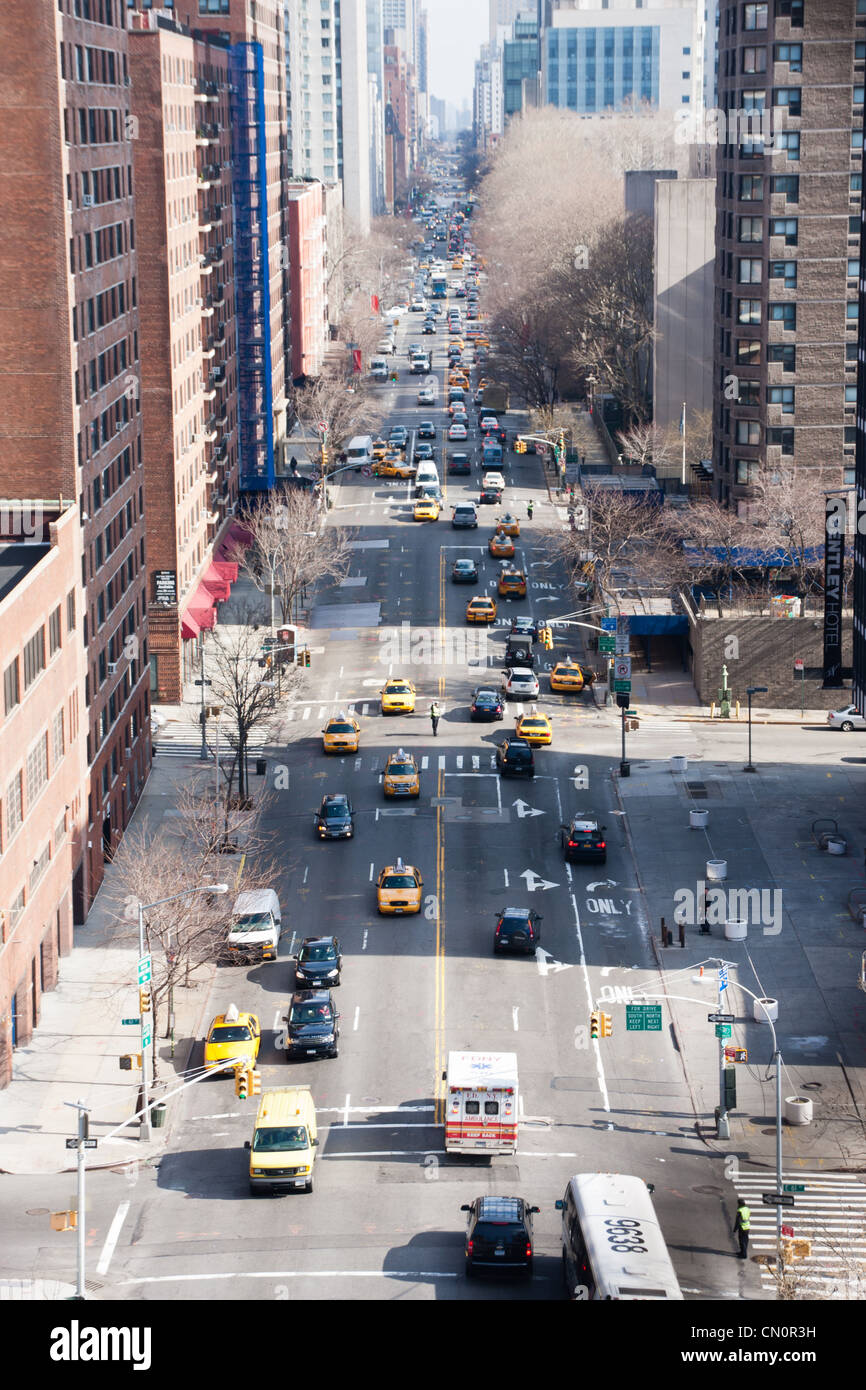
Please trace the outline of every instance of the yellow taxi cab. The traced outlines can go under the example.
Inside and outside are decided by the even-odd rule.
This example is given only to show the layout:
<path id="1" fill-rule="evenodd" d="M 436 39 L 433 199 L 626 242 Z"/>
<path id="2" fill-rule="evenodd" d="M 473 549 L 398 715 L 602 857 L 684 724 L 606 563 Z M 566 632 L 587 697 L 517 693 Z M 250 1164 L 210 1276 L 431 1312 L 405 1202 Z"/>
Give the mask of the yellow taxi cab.
<path id="1" fill-rule="evenodd" d="M 405 865 L 401 858 L 397 862 L 382 869 L 377 880 L 377 898 L 379 914 L 405 915 L 420 912 L 423 880 L 418 870 L 412 866 Z"/>
<path id="2" fill-rule="evenodd" d="M 585 681 L 582 669 L 578 663 L 568 660 L 556 663 L 550 673 L 550 685 L 551 691 L 573 692 L 577 693 L 583 690 Z"/>
<path id="3" fill-rule="evenodd" d="M 416 500 L 414 507 L 413 516 L 415 521 L 434 521 L 438 520 L 440 513 L 440 507 L 438 501 L 434 498 L 428 497 L 424 497 Z"/>
<path id="4" fill-rule="evenodd" d="M 520 524 L 518 519 L 509 513 L 507 513 L 500 518 L 497 524 L 497 530 L 511 537 L 519 537 L 520 533 Z"/>
<path id="5" fill-rule="evenodd" d="M 552 744 L 552 728 L 549 718 L 534 711 L 517 717 L 515 728 L 515 736 L 524 740 L 533 747 Z"/>
<path id="6" fill-rule="evenodd" d="M 495 558 L 512 558 L 515 554 L 515 547 L 512 538 L 498 529 L 491 537 L 488 544 L 488 549 L 491 556 Z"/>
<path id="7" fill-rule="evenodd" d="M 383 715 L 390 713 L 404 713 L 413 712 L 415 708 L 416 692 L 414 684 L 402 677 L 393 677 L 386 682 L 381 692 L 381 706 Z"/>
<path id="8" fill-rule="evenodd" d="M 359 747 L 360 731 L 360 726 L 354 718 L 341 712 L 329 720 L 322 730 L 323 740 L 323 752 L 328 753 L 336 753 L 357 752 Z"/>
<path id="9" fill-rule="evenodd" d="M 378 437 L 373 440 L 372 448 L 374 460 L 379 460 L 383 458 L 388 450 L 388 445 L 386 440 L 380 437 Z"/>
<path id="10" fill-rule="evenodd" d="M 230 1060 L 254 1064 L 260 1048 L 261 1030 L 258 1018 L 253 1013 L 239 1012 L 235 1005 L 231 1005 L 224 1014 L 218 1015 L 211 1022 L 204 1045 L 204 1066 L 209 1068 Z M 230 1068 L 221 1073 L 229 1077 L 233 1074 Z"/>
<path id="11" fill-rule="evenodd" d="M 418 765 L 414 756 L 401 748 L 387 756 L 383 776 L 383 790 L 386 797 L 408 796 L 417 798 L 420 794 L 420 775 Z"/>
<path id="12" fill-rule="evenodd" d="M 463 269 L 464 261 L 462 256 L 458 256 L 453 259 L 452 263 L 452 269 Z"/>
<path id="13" fill-rule="evenodd" d="M 475 338 L 475 347 L 483 347 L 489 349 L 490 345 L 490 340 L 486 333 L 483 333 Z"/>
<path id="14" fill-rule="evenodd" d="M 475 596 L 468 602 L 466 610 L 466 621 L 470 623 L 489 624 L 495 622 L 497 609 L 495 601 L 491 598 L 486 596 Z"/>
<path id="15" fill-rule="evenodd" d="M 373 464 L 372 469 L 373 474 L 377 476 L 394 477 L 406 479 L 413 477 L 415 470 L 414 465 L 405 460 L 398 452 L 392 451 Z"/>
<path id="16" fill-rule="evenodd" d="M 498 580 L 498 592 L 500 596 L 509 598 L 514 597 L 526 597 L 527 591 L 527 585 L 526 574 L 520 569 L 504 566 L 500 572 Z"/>
<path id="17" fill-rule="evenodd" d="M 452 369 L 449 374 L 448 383 L 450 387 L 460 387 L 467 390 L 470 382 L 466 372 L 456 369 Z"/>

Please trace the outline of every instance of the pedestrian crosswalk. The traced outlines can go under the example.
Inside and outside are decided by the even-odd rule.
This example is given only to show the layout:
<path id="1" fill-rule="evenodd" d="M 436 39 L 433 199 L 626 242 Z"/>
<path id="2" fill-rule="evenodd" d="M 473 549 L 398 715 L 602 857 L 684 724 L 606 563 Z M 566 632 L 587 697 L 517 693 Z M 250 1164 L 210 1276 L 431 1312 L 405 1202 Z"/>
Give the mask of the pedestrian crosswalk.
<path id="1" fill-rule="evenodd" d="M 201 752 L 201 739 L 192 739 L 172 738 L 163 736 L 153 740 L 152 746 L 154 755 L 158 760 L 166 757 L 193 760 L 199 760 Z M 220 745 L 220 760 L 227 759 L 234 755 L 234 749 L 223 739 Z M 262 747 L 248 747 L 247 752 L 248 758 L 251 759 L 265 755 L 266 750 Z M 207 761 L 215 762 L 215 747 L 209 738 Z"/>
<path id="2" fill-rule="evenodd" d="M 762 1204 L 762 1193 L 775 1192 L 775 1177 L 771 1170 L 758 1173 L 739 1173 L 735 1185 L 738 1198 L 745 1200 L 751 1211 L 749 1257 L 759 1259 L 763 1286 L 777 1290 L 783 1277 L 789 1294 L 797 1298 L 819 1297 L 824 1298 L 859 1299 L 866 1297 L 866 1182 L 856 1173 L 822 1172 L 796 1172 L 783 1175 L 783 1187 L 803 1187 L 803 1192 L 794 1191 L 794 1207 L 782 1207 L 782 1238 L 792 1257 L 783 1267 L 783 1276 L 775 1273 L 776 1237 L 776 1209 Z"/>

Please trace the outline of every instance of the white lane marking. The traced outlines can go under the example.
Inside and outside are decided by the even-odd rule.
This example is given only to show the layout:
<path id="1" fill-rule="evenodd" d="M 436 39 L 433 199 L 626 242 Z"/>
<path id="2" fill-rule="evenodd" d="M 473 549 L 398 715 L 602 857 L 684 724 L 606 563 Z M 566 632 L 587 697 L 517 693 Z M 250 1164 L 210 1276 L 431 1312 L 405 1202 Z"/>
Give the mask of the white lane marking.
<path id="1" fill-rule="evenodd" d="M 368 929 L 365 928 L 363 933 L 362 942 L 362 951 L 366 950 L 368 935 Z"/>
<path id="2" fill-rule="evenodd" d="M 345 1128 L 349 1124 L 348 1116 L 350 1112 L 350 1093 L 346 1093 L 345 1104 L 343 1112 L 343 1125 Z"/>
<path id="3" fill-rule="evenodd" d="M 463 765 L 463 755 L 456 755 L 456 765 L 458 769 L 462 769 Z"/>
<path id="4" fill-rule="evenodd" d="M 290 941 L 289 949 L 289 953 L 291 956 L 294 952 L 296 934 L 296 930 L 293 929 Z"/>
<path id="5" fill-rule="evenodd" d="M 361 712 L 362 716 L 367 716 L 369 711 L 369 704 L 366 703 L 362 705 Z"/>
<path id="6" fill-rule="evenodd" d="M 503 870 L 505 880 L 504 885 L 506 889 L 509 887 L 509 876 L 508 869 L 504 867 Z"/>
<path id="7" fill-rule="evenodd" d="M 374 864 L 375 863 L 371 862 L 369 872 L 368 881 L 372 882 L 374 875 Z"/>
<path id="8" fill-rule="evenodd" d="M 360 1007 L 356 1004 L 353 1023 L 353 1031 L 357 1031 L 359 1023 Z"/>
<path id="9" fill-rule="evenodd" d="M 276 1006 L 275 1009 L 273 1029 L 276 1032 L 280 1030 L 280 1025 L 283 1019 L 281 1011 L 282 1006 Z"/>
<path id="10" fill-rule="evenodd" d="M 480 755 L 472 755 L 472 765 L 474 771 L 480 768 Z"/>
<path id="11" fill-rule="evenodd" d="M 513 1031 L 519 1031 L 518 1015 L 519 1011 L 519 1006 L 514 1006 L 512 1010 Z"/>
<path id="12" fill-rule="evenodd" d="M 518 1100 L 518 1104 L 519 1120 L 523 1122 L 524 1116 L 524 1108 L 523 1097 L 522 1093 L 519 1093 Z"/>
<path id="13" fill-rule="evenodd" d="M 498 776 L 496 779 L 497 805 L 497 809 L 501 815 L 502 810 L 501 787 L 501 780 Z"/>
<path id="14" fill-rule="evenodd" d="M 381 688 L 382 682 L 380 677 L 378 678 L 370 678 L 364 679 L 361 683 L 364 688 Z"/>
<path id="15" fill-rule="evenodd" d="M 361 770 L 362 760 L 360 757 L 355 759 L 354 766 L 355 771 Z"/>
<path id="16" fill-rule="evenodd" d="M 422 756 L 421 761 L 421 770 L 424 771 L 428 769 L 429 762 L 429 758 L 426 756 Z"/>
<path id="17" fill-rule="evenodd" d="M 573 882 L 572 867 L 570 861 L 565 861 L 565 867 L 566 873 L 569 883 Z"/>
<path id="18" fill-rule="evenodd" d="M 338 678 L 342 678 L 343 674 L 344 667 L 341 665 L 339 669 Z"/>
<path id="19" fill-rule="evenodd" d="M 125 1201 L 119 1205 L 112 1220 L 96 1269 L 97 1274 L 104 1275 L 108 1269 L 119 1237 L 120 1231 L 130 1207 L 130 1201 Z"/>
<path id="20" fill-rule="evenodd" d="M 574 914 L 575 926 L 579 949 L 579 967 L 583 975 L 587 1004 L 587 1014 L 593 1010 L 594 1004 L 589 973 L 586 960 L 579 913 L 575 896 L 572 892 L 570 898 Z M 610 1104 L 600 1049 L 597 1040 L 593 1044 L 596 1057 L 597 1077 L 604 1110 L 610 1113 Z M 607 1129 L 612 1131 L 613 1125 L 608 1123 Z"/>
<path id="21" fill-rule="evenodd" d="M 560 825 L 563 823 L 563 818 L 560 793 L 558 777 L 555 781 L 555 791 Z"/>
<path id="22" fill-rule="evenodd" d="M 302 718 L 305 720 L 310 718 L 311 712 L 311 707 L 309 706 L 304 707 Z"/>
<path id="23" fill-rule="evenodd" d="M 305 866 L 304 871 L 302 882 L 304 884 L 306 884 L 308 876 L 308 866 Z"/>
<path id="24" fill-rule="evenodd" d="M 326 705 L 322 705 L 319 710 L 318 717 L 321 719 L 327 715 L 328 708 Z"/>
<path id="25" fill-rule="evenodd" d="M 202 1274 L 184 1274 L 142 1277 L 123 1281 L 124 1286 L 136 1286 L 161 1283 L 229 1280 L 240 1277 L 253 1279 L 318 1278 L 330 1279 L 379 1278 L 410 1282 L 418 1282 L 434 1280 L 454 1280 L 461 1276 L 456 1272 L 416 1271 L 350 1270 L 315 1271 L 306 1272 L 293 1269 L 255 1272 L 242 1272 L 236 1271 Z"/>
<path id="26" fill-rule="evenodd" d="M 524 712 L 524 707 L 522 703 L 518 702 L 516 706 L 516 712 L 517 716 L 521 716 Z"/>
<path id="27" fill-rule="evenodd" d="M 446 762 L 445 756 L 440 756 L 438 759 L 438 766 L 439 770 L 444 770 L 445 766 L 445 760 Z"/>
<path id="28" fill-rule="evenodd" d="M 380 812 L 378 807 L 375 812 L 375 819 L 374 817 L 376 824 L 378 821 Z"/>

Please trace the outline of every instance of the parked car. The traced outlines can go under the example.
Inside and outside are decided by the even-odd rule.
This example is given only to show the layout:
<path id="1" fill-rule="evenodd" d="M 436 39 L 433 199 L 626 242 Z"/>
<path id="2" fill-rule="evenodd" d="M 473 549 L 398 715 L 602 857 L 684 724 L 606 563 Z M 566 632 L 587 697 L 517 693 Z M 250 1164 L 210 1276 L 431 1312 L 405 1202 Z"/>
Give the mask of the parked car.
<path id="1" fill-rule="evenodd" d="M 855 705 L 850 705 L 842 709 L 829 712 L 827 716 L 827 724 L 831 727 L 846 731 L 861 730 L 866 729 L 866 720 Z"/>

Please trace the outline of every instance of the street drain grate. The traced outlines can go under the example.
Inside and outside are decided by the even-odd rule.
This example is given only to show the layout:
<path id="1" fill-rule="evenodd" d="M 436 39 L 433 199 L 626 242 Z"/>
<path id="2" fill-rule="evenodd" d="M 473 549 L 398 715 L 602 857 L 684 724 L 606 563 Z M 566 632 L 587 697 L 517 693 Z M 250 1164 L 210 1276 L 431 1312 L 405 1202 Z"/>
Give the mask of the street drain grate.
<path id="1" fill-rule="evenodd" d="M 706 799 L 708 796 L 708 790 L 706 784 L 702 781 L 690 781 L 685 784 L 690 794 L 693 799 Z"/>

